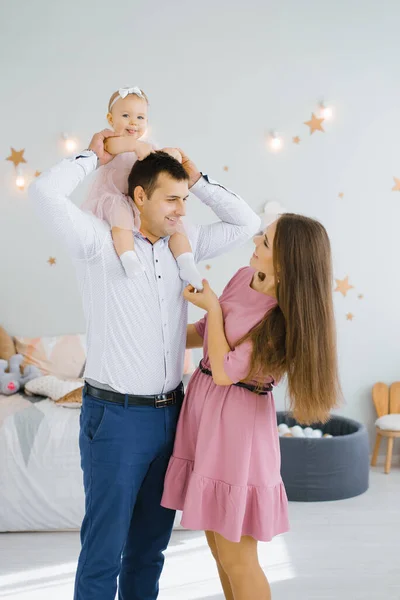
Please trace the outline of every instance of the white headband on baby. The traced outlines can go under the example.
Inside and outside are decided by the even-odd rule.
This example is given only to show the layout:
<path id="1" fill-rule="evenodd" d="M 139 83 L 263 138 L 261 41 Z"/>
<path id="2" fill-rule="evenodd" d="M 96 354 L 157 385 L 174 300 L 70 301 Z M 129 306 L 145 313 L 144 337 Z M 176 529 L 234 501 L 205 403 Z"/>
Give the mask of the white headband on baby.
<path id="1" fill-rule="evenodd" d="M 141 92 L 140 88 L 136 87 L 128 88 L 120 88 L 118 91 L 118 96 L 115 97 L 111 104 L 109 109 L 111 110 L 112 107 L 119 98 L 123 99 L 130 94 L 134 94 L 144 99 L 143 93 Z"/>

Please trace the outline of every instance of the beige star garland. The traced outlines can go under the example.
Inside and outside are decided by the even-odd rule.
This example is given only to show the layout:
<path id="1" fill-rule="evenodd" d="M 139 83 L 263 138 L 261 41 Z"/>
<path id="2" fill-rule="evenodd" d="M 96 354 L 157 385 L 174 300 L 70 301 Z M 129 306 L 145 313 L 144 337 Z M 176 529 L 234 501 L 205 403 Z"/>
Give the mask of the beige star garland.
<path id="1" fill-rule="evenodd" d="M 400 179 L 395 177 L 393 177 L 394 181 L 395 181 L 395 185 L 392 189 L 392 191 L 400 191 Z"/>
<path id="2" fill-rule="evenodd" d="M 337 286 L 334 291 L 342 293 L 343 296 L 346 296 L 349 290 L 354 288 L 354 286 L 350 285 L 348 280 L 349 278 L 347 275 L 343 280 L 337 279 L 335 279 Z"/>
<path id="3" fill-rule="evenodd" d="M 323 132 L 325 131 L 322 126 L 322 124 L 325 119 L 316 117 L 314 113 L 312 113 L 311 120 L 303 123 L 306 125 L 310 128 L 310 135 L 312 135 L 315 131 L 319 131 Z"/>
<path id="4" fill-rule="evenodd" d="M 11 155 L 5 159 L 14 163 L 15 168 L 17 168 L 19 164 L 27 162 L 23 156 L 25 149 L 18 151 L 11 147 Z"/>
<path id="5" fill-rule="evenodd" d="M 56 258 L 52 257 L 50 257 L 47 262 L 50 266 L 54 266 L 56 263 Z"/>
<path id="6" fill-rule="evenodd" d="M 352 321 L 354 319 L 354 315 L 352 313 L 348 313 L 346 314 L 346 318 L 348 321 Z"/>

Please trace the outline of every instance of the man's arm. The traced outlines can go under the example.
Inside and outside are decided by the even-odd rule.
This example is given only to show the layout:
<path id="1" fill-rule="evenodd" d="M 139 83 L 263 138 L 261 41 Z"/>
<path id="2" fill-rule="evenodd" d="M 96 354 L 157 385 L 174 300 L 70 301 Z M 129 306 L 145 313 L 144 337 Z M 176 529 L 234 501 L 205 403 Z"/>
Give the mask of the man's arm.
<path id="1" fill-rule="evenodd" d="M 89 151 L 85 151 L 75 157 L 63 160 L 52 168 L 45 172 L 32 183 L 29 189 L 29 195 L 33 202 L 36 210 L 43 221 L 56 236 L 65 242 L 72 256 L 79 259 L 89 258 L 97 253 L 104 242 L 106 231 L 98 220 L 89 214 L 82 211 L 71 201 L 69 197 L 82 180 L 96 168 L 98 159 L 102 165 L 108 163 L 113 157 L 104 151 L 104 138 L 115 134 L 106 130 L 92 137 Z"/>
<path id="2" fill-rule="evenodd" d="M 188 324 L 187 326 L 186 349 L 201 348 L 203 345 L 203 338 L 198 332 L 194 324 Z"/>
<path id="3" fill-rule="evenodd" d="M 197 262 L 219 255 L 243 244 L 259 231 L 261 226 L 261 219 L 242 198 L 200 173 L 192 161 L 179 149 L 183 160 L 182 164 L 189 175 L 189 183 L 190 191 L 195 195 L 205 204 L 210 207 L 220 220 L 219 222 L 201 226 L 188 226 L 189 237 L 194 243 L 193 251 Z"/>
<path id="4" fill-rule="evenodd" d="M 96 168 L 97 162 L 97 156 L 90 152 L 84 152 L 82 158 L 65 159 L 44 173 L 33 182 L 29 189 L 29 195 L 40 218 L 56 237 L 64 242 L 72 256 L 77 259 L 85 259 L 95 255 L 100 248 L 105 238 L 105 230 L 98 227 L 99 223 L 92 215 L 84 212 L 73 203 L 69 197 L 74 190 L 88 174 Z"/>

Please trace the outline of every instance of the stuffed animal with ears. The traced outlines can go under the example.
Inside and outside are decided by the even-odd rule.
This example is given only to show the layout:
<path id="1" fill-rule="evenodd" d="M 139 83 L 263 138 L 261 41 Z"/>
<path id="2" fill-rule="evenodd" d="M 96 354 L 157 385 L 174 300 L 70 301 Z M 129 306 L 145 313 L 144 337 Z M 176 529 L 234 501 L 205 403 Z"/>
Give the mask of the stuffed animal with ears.
<path id="1" fill-rule="evenodd" d="M 7 395 L 12 395 L 23 389 L 26 383 L 31 380 L 41 376 L 41 373 L 39 369 L 33 365 L 27 365 L 21 373 L 21 365 L 23 361 L 23 357 L 20 353 L 12 356 L 8 362 L 5 360 L 0 360 L 0 394 Z"/>

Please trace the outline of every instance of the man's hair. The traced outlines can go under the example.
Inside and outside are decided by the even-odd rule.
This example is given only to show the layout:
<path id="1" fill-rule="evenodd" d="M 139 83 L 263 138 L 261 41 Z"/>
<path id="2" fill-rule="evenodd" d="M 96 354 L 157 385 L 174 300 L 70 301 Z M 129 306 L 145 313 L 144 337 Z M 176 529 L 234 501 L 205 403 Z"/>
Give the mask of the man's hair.
<path id="1" fill-rule="evenodd" d="M 156 151 L 142 160 L 137 160 L 132 168 L 128 178 L 128 194 L 133 199 L 134 195 L 134 191 L 137 186 L 141 186 L 144 190 L 148 198 L 150 198 L 157 186 L 158 176 L 162 173 L 166 173 L 173 179 L 177 181 L 188 181 L 189 177 L 182 165 L 174 158 L 168 154 L 162 151 Z"/>

